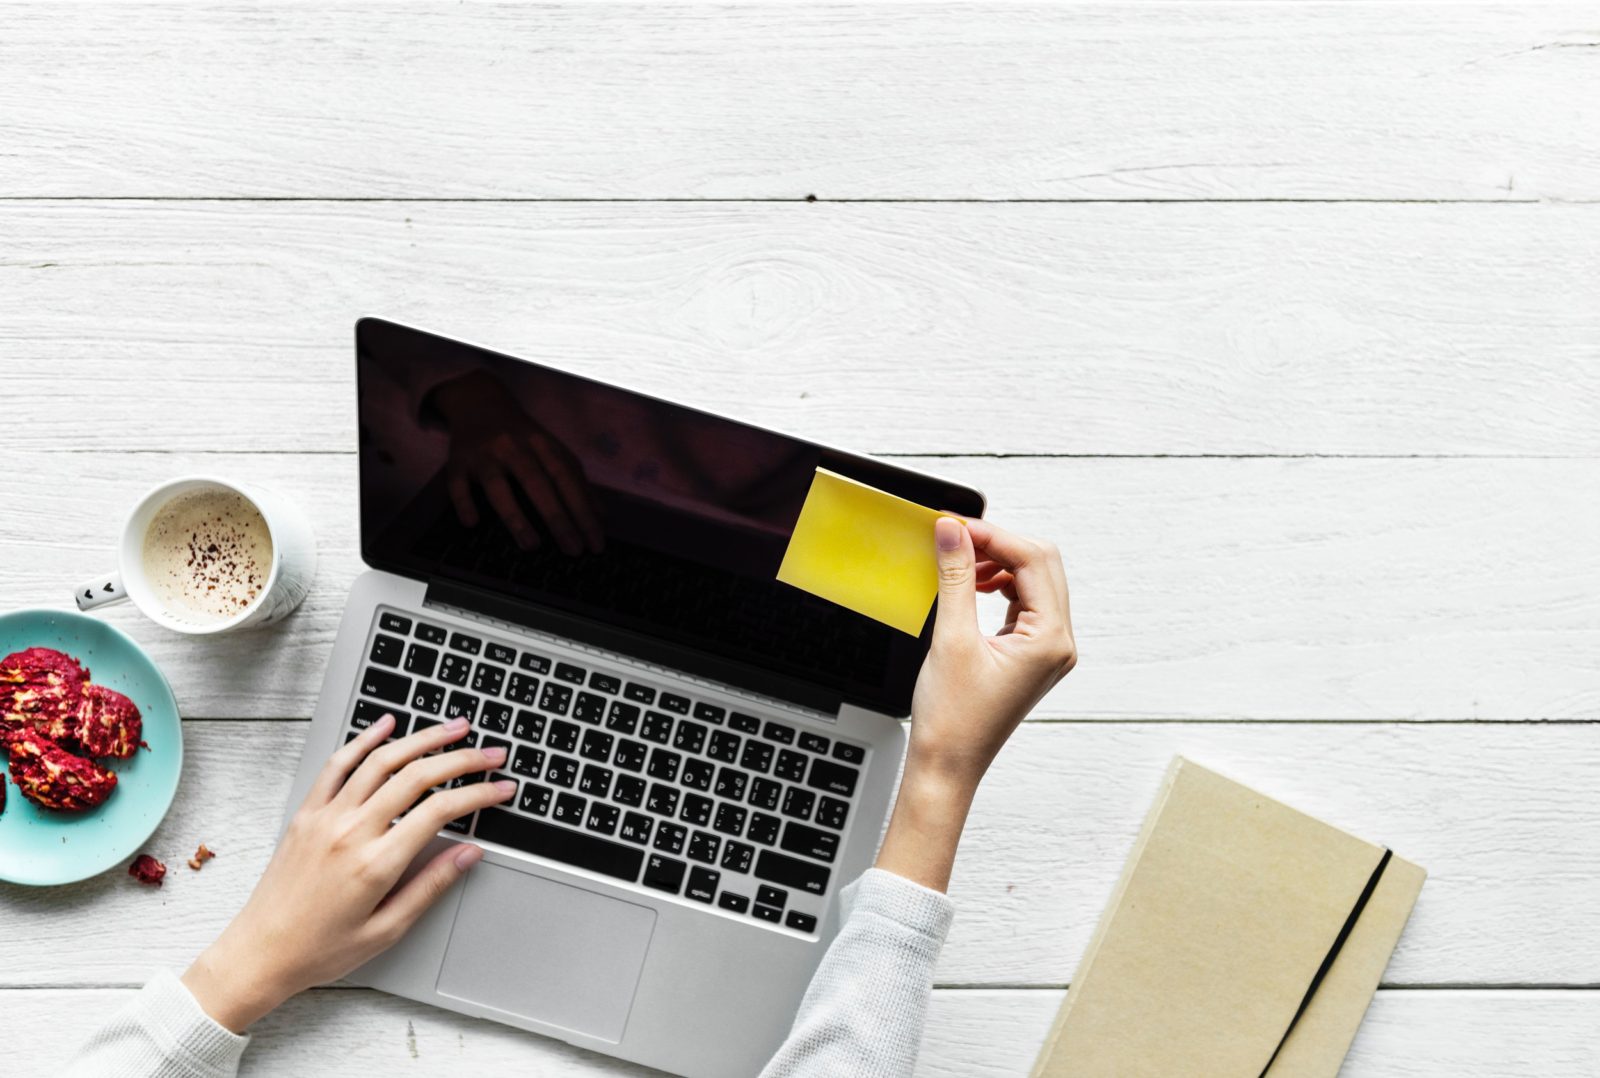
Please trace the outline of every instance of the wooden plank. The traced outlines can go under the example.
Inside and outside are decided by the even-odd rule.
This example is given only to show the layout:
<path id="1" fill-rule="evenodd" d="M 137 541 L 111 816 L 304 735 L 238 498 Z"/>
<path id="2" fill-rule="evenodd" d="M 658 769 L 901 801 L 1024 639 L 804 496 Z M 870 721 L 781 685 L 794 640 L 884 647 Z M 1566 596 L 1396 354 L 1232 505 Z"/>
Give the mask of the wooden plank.
<path id="1" fill-rule="evenodd" d="M 467 1070 L 539 1075 L 544 1078 L 602 1074 L 646 1076 L 664 1073 L 573 1048 L 560 1042 L 366 990 L 320 990 L 297 998 L 255 1027 L 242 1072 L 256 1078 L 321 1073 L 337 1058 L 340 1074 L 355 1078 L 388 1078 L 398 1070 L 417 1076 L 456 1076 Z M 1600 991 L 1379 991 L 1341 1073 L 1344 1078 L 1504 1078 L 1508 1075 L 1539 1075 L 1548 1078 L 1590 1078 L 1600 1066 L 1600 1049 L 1592 1033 L 1600 1017 Z M 1064 993 L 1058 991 L 945 990 L 936 991 L 916 1072 L 922 1078 L 1009 1078 L 1027 1073 Z M 5 992 L 6 1013 L 16 1028 L 63 1031 L 59 1036 L 14 1037 L 8 1044 L 8 1058 L 23 1073 L 50 1073 L 91 1024 L 130 996 L 132 989 L 35 990 Z"/>
<path id="2" fill-rule="evenodd" d="M 21 5 L 9 11 L 0 50 L 8 156 L 0 161 L 0 195 L 621 198 L 1171 198 L 1592 199 L 1600 195 L 1600 150 L 1574 135 L 1592 122 L 1583 107 L 1600 95 L 1592 6 L 1582 4 L 1390 6 L 1381 13 L 1341 3 L 1162 5 L 873 4 L 696 6 L 320 5 L 289 10 L 261 2 L 185 8 L 177 5 Z"/>
<path id="3" fill-rule="evenodd" d="M 1041 705 L 1038 716 L 1082 718 L 1449 719 L 1595 718 L 1600 715 L 1600 611 L 1583 597 L 1600 593 L 1600 506 L 1592 496 L 1593 464 L 1587 461 L 1174 460 L 917 460 L 989 491 L 992 518 L 1025 533 L 1055 538 L 1066 551 L 1083 662 Z M 291 620 L 268 630 L 196 640 L 159 630 L 127 606 L 105 615 L 144 644 L 169 675 L 185 714 L 194 717 L 309 717 L 350 582 L 358 571 L 353 457 L 252 454 L 59 454 L 14 452 L 0 478 L 0 593 L 9 605 L 63 605 L 74 582 L 106 570 L 121 519 L 144 490 L 179 473 L 210 472 L 278 488 L 302 502 L 319 528 L 321 560 L 311 596 Z M 71 482 L 35 480 L 60 476 L 68 460 Z"/>
<path id="4" fill-rule="evenodd" d="M 383 314 L 763 423 L 879 453 L 1600 455 L 1600 304 L 1599 205 L 1520 207 L 1384 205 L 676 205 L 256 203 L 149 204 L 0 202 L 0 273 L 9 299 L 4 354 L 12 448 L 143 450 L 344 450 L 355 446 L 351 326 L 358 315 Z M 81 392 L 107 403 L 86 412 Z"/>
<path id="5" fill-rule="evenodd" d="M 1073 724 L 1034 723 L 1014 735 L 977 799 L 951 889 L 959 912 L 936 977 L 944 985 L 1063 986 L 1069 981 L 1171 757 L 1180 752 L 1364 837 L 1383 842 L 1427 868 L 1431 875 L 1385 978 L 1390 985 L 1594 985 L 1600 982 L 1600 954 L 1572 944 L 1600 932 L 1593 881 L 1600 876 L 1600 804 L 1592 794 L 1600 782 L 1592 724 Z M 162 890 L 148 890 L 118 871 L 68 887 L 37 890 L 1 884 L 0 986 L 63 986 L 136 984 L 155 966 L 183 967 L 239 909 L 269 857 L 305 729 L 301 723 L 187 723 L 185 774 L 178 801 L 148 848 L 172 868 Z M 202 841 L 219 853 L 198 875 L 181 864 Z"/>

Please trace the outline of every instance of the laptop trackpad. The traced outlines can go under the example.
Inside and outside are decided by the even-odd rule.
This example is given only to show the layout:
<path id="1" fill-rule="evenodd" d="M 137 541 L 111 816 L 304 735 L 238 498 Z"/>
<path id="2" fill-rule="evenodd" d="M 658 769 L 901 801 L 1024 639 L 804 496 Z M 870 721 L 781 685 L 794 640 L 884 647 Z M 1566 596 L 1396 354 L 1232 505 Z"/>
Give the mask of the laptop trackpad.
<path id="1" fill-rule="evenodd" d="M 480 863 L 468 876 L 436 987 L 442 994 L 613 1043 L 621 1040 L 657 914 L 649 908 L 498 865 Z"/>

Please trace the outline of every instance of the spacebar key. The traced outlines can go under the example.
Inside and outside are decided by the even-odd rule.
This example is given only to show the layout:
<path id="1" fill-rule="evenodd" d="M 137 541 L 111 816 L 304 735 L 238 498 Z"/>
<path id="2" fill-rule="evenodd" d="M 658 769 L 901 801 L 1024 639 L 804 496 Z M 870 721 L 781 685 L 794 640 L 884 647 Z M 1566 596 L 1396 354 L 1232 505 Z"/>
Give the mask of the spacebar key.
<path id="1" fill-rule="evenodd" d="M 642 850 L 556 826 L 500 809 L 493 808 L 480 811 L 473 833 L 475 837 L 612 877 L 637 882 L 645 855 Z"/>

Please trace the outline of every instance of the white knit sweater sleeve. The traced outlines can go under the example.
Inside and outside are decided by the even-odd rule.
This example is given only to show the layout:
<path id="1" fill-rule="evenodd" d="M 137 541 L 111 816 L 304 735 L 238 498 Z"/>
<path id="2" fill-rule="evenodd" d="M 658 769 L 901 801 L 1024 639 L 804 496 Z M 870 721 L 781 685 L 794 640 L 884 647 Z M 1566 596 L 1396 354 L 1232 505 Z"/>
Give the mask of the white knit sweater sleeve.
<path id="1" fill-rule="evenodd" d="M 931 995 L 932 972 L 954 914 L 949 897 L 882 870 L 870 869 L 841 893 L 843 925 L 810 983 L 789 1036 L 762 1073 L 762 1078 L 817 1078 L 847 1074 L 853 1078 L 904 1078 L 914 1071 Z"/>
<path id="2" fill-rule="evenodd" d="M 889 873 L 872 868 L 842 892 L 843 926 L 813 977 L 789 1036 L 763 1072 L 763 1078 L 814 1078 L 844 1074 L 857 1078 L 901 1078 L 913 1073 L 931 992 L 932 970 L 953 917 L 948 897 Z M 249 1037 L 234 1034 L 211 1019 L 174 975 L 160 972 L 79 1049 L 65 1073 L 67 1078 L 234 1078 Z"/>
<path id="3" fill-rule="evenodd" d="M 65 1072 L 67 1078 L 234 1078 L 249 1037 L 234 1034 L 209 1017 L 177 977 L 168 971 L 156 974 L 130 1002 L 118 1011 L 80 1048 Z"/>

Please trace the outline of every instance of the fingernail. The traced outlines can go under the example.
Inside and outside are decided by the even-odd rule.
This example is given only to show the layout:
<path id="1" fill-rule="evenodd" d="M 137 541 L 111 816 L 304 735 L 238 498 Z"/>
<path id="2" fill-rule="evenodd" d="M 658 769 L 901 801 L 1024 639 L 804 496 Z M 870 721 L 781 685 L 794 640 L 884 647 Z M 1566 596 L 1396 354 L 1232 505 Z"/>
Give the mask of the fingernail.
<path id="1" fill-rule="evenodd" d="M 470 868 L 481 860 L 484 852 L 481 847 L 469 844 L 462 844 L 454 856 L 455 866 L 460 870 L 464 871 Z"/>
<path id="2" fill-rule="evenodd" d="M 941 517 L 936 520 L 935 527 L 936 545 L 940 551 L 951 551 L 957 549 L 961 542 L 961 523 L 954 518 L 948 517 Z"/>
<path id="3" fill-rule="evenodd" d="M 493 784 L 502 794 L 509 795 L 515 793 L 518 784 L 512 780 L 500 779 L 502 780 L 495 780 Z"/>
<path id="4" fill-rule="evenodd" d="M 507 751 L 504 747 L 494 746 L 482 750 L 485 758 L 491 765 L 497 765 L 501 763 L 506 759 Z"/>
<path id="5" fill-rule="evenodd" d="M 469 724 L 465 717 L 457 717 L 448 721 L 445 725 L 446 730 L 453 733 L 466 729 Z"/>

